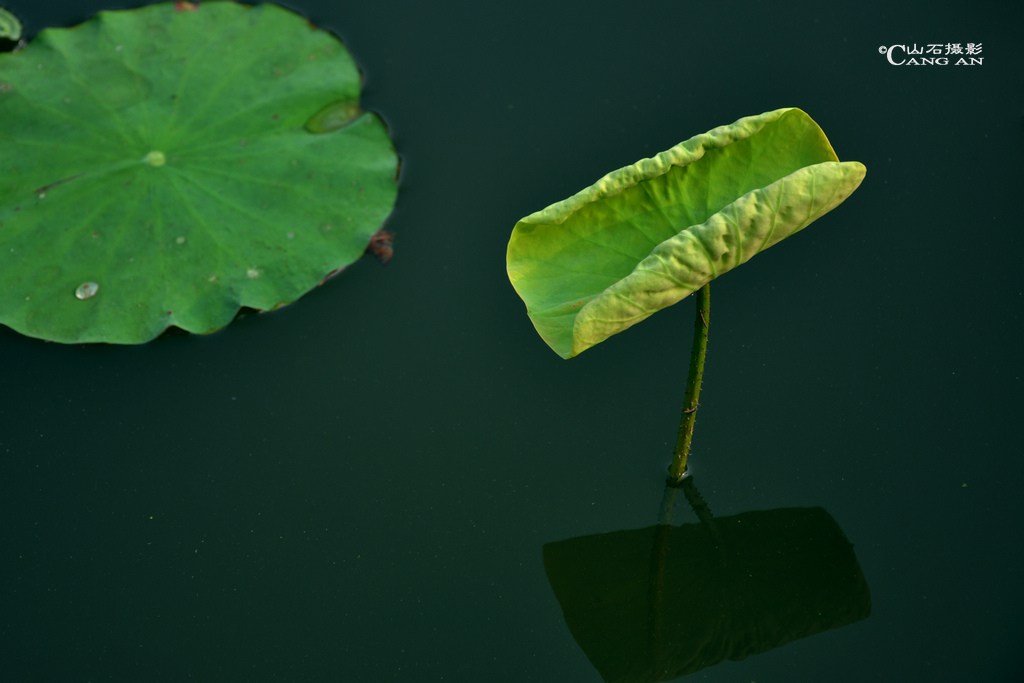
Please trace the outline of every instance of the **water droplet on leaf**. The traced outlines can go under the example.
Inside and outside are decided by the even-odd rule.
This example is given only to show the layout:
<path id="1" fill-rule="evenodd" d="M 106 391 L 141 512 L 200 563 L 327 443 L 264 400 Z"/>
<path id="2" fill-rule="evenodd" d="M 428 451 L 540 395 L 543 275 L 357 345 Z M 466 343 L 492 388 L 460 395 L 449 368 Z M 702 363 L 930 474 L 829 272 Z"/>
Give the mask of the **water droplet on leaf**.
<path id="1" fill-rule="evenodd" d="M 85 300 L 94 297 L 98 290 L 98 284 L 94 282 L 84 282 L 75 291 L 76 299 Z"/>
<path id="2" fill-rule="evenodd" d="M 306 123 L 307 130 L 312 133 L 321 134 L 335 131 L 349 124 L 355 120 L 363 113 L 359 107 L 358 101 L 348 100 L 335 102 L 325 107 L 313 115 Z"/>

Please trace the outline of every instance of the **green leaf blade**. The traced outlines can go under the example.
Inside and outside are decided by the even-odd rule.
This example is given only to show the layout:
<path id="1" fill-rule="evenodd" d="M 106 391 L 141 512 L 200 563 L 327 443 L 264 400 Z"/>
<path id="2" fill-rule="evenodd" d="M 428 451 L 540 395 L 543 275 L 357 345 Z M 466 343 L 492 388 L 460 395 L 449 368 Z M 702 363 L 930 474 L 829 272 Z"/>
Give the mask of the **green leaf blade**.
<path id="1" fill-rule="evenodd" d="M 62 342 L 143 343 L 173 325 L 200 334 L 228 325 L 241 306 L 268 310 L 296 300 L 333 272 L 358 260 L 391 210 L 397 193 L 397 156 L 383 124 L 374 114 L 357 111 L 361 76 L 341 42 L 294 13 L 274 5 L 251 7 L 229 2 L 209 2 L 192 11 L 177 12 L 172 2 L 129 11 L 103 12 L 74 30 L 44 30 L 23 52 L 0 56 L 0 211 L 0 322 L 25 334 Z M 305 129 L 308 119 L 338 101 L 351 103 L 344 126 L 316 135 Z M 82 282 L 97 282 L 99 291 L 86 301 L 73 296 Z"/>
<path id="2" fill-rule="evenodd" d="M 576 195 L 519 221 L 510 240 L 507 258 L 510 281 L 524 300 L 538 333 L 561 356 L 567 359 L 678 301 L 710 281 L 799 230 L 843 201 L 863 180 L 865 168 L 857 162 L 839 163 L 823 132 L 805 113 L 796 109 L 783 109 L 738 121 L 693 138 L 657 156 L 612 173 Z"/>

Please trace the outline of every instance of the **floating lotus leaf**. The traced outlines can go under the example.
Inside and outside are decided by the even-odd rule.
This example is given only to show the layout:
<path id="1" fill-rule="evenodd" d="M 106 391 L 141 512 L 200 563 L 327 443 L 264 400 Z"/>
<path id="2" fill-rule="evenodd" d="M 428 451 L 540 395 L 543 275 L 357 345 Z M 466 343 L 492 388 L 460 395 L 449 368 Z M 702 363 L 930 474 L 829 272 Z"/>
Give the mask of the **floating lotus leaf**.
<path id="1" fill-rule="evenodd" d="M 845 200 L 861 183 L 866 168 L 858 162 L 839 162 L 822 130 L 802 110 L 788 108 L 746 118 L 695 137 L 653 157 L 614 172 L 574 196 L 518 221 L 506 251 L 508 274 L 541 338 L 563 358 L 572 357 L 685 297 L 765 249 L 800 230 Z"/>
<path id="2" fill-rule="evenodd" d="M 171 325 L 202 334 L 225 326 L 242 306 L 268 310 L 297 299 L 332 272 L 357 260 L 391 210 L 396 196 L 397 157 L 380 119 L 359 109 L 360 74 L 341 42 L 296 14 L 274 5 L 246 6 L 230 2 L 175 3 L 101 13 L 77 28 L 44 30 L 21 52 L 0 55 L 0 321 L 24 334 L 61 342 L 144 343 Z"/>

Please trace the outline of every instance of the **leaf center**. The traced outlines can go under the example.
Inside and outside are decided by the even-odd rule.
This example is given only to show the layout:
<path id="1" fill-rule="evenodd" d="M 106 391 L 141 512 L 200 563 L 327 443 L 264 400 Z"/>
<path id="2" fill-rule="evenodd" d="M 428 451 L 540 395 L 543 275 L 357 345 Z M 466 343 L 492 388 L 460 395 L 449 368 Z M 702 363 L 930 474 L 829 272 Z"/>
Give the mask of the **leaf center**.
<path id="1" fill-rule="evenodd" d="M 153 167 L 159 167 L 165 165 L 166 161 L 166 158 L 163 152 L 156 150 L 150 152 L 144 157 L 143 161 Z"/>

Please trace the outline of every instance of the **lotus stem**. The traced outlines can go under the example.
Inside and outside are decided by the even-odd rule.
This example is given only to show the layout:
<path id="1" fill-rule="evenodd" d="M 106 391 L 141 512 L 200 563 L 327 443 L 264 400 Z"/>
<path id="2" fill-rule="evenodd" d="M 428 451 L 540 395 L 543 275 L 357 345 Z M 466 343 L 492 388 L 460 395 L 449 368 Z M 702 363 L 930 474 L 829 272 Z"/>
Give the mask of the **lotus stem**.
<path id="1" fill-rule="evenodd" d="M 697 411 L 705 361 L 710 319 L 710 282 L 699 289 L 696 294 L 696 310 L 692 350 L 681 422 L 676 444 L 673 461 L 669 468 L 668 485 L 679 486 L 685 477 Z"/>

